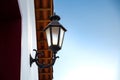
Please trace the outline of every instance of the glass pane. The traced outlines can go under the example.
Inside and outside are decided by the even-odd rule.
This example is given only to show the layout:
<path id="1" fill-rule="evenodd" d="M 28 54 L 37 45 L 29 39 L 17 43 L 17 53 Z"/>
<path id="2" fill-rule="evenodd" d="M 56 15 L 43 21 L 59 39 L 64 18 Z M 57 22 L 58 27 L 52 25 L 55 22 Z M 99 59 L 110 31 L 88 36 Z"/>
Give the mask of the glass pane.
<path id="1" fill-rule="evenodd" d="M 59 29 L 59 27 L 52 27 L 52 37 L 53 45 L 57 45 L 58 41 Z"/>
<path id="2" fill-rule="evenodd" d="M 50 29 L 49 27 L 46 31 L 46 33 L 48 45 L 49 47 L 51 44 L 50 33 Z"/>
<path id="3" fill-rule="evenodd" d="M 64 31 L 61 27 L 60 34 L 60 38 L 59 43 L 59 47 L 61 47 L 63 42 L 64 35 Z"/>

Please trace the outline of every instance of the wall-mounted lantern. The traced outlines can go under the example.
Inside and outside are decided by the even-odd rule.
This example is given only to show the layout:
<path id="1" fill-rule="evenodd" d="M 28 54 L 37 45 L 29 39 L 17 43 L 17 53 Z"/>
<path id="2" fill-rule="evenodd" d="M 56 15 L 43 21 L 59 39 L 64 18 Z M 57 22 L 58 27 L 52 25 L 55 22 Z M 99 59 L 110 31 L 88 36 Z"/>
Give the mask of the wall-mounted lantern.
<path id="1" fill-rule="evenodd" d="M 30 67 L 34 61 L 35 62 L 39 68 L 47 68 L 53 66 L 55 62 L 58 57 L 59 56 L 56 56 L 57 51 L 59 51 L 61 49 L 64 37 L 64 35 L 66 31 L 66 29 L 58 22 L 60 19 L 60 17 L 54 13 L 55 14 L 50 17 L 51 22 L 48 24 L 44 30 L 46 33 L 48 45 L 49 49 L 51 49 L 53 53 L 52 59 L 52 63 L 50 64 L 43 64 L 39 63 L 38 59 L 38 55 L 42 55 L 44 53 L 39 53 L 38 51 L 34 49 L 34 51 L 36 51 L 35 59 L 32 58 L 30 54 Z"/>

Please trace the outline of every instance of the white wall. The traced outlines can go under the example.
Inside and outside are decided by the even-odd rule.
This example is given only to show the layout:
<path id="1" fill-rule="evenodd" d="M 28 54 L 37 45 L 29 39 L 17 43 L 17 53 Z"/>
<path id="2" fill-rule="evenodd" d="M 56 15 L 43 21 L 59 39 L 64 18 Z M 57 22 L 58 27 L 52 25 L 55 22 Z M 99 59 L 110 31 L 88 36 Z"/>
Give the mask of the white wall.
<path id="1" fill-rule="evenodd" d="M 21 52 L 21 79 L 19 80 L 38 80 L 38 69 L 35 63 L 34 62 L 30 68 L 30 60 L 29 55 L 31 54 L 33 58 L 35 54 L 35 52 L 34 54 L 33 49 L 36 49 L 36 34 L 35 23 L 34 8 L 34 0 L 18 0 L 19 6 L 20 6 L 20 10 L 22 18 L 22 37 Z"/>

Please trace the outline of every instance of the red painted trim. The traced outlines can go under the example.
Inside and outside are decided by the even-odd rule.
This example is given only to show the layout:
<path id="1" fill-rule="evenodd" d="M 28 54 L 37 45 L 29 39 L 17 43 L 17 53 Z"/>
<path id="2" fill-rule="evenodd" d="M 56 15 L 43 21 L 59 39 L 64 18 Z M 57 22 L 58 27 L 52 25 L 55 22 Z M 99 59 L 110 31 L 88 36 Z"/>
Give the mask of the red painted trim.
<path id="1" fill-rule="evenodd" d="M 21 51 L 21 17 L 18 5 L 17 0 L 4 0 L 0 1 L 0 17 L 1 15 L 0 20 L 0 80 L 20 80 L 20 67 Z"/>

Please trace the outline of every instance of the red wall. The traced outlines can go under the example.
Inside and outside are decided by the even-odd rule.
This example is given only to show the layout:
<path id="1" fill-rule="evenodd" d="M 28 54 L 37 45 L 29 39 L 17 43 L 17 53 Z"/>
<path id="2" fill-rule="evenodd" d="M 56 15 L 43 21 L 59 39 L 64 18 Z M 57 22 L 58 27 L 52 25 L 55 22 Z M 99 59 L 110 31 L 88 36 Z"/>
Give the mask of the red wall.
<path id="1" fill-rule="evenodd" d="M 19 8 L 17 2 L 17 0 L 1 0 L 0 3 L 0 80 L 20 80 L 20 65 L 21 49 L 21 18 Z"/>

